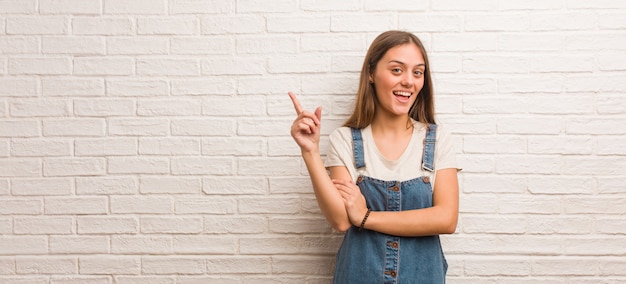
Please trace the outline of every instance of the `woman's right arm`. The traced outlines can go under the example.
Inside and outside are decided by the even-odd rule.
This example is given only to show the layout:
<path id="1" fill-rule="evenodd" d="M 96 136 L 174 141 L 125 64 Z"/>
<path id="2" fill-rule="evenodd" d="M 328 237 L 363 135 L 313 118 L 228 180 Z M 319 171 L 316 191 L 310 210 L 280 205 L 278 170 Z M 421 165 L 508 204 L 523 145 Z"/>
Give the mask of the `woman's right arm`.
<path id="1" fill-rule="evenodd" d="M 301 149 L 302 157 L 305 163 L 310 176 L 318 205 L 327 220 L 334 229 L 342 232 L 348 229 L 351 225 L 342 197 L 329 176 L 323 163 L 319 149 L 319 143 L 321 124 L 321 107 L 318 107 L 313 113 L 308 111 L 303 110 L 299 102 L 293 93 L 288 92 L 298 116 L 294 121 L 291 128 L 291 135 Z M 350 176 L 346 167 L 332 167 L 330 170 L 331 176 L 336 179 L 343 179 L 350 180 Z"/>

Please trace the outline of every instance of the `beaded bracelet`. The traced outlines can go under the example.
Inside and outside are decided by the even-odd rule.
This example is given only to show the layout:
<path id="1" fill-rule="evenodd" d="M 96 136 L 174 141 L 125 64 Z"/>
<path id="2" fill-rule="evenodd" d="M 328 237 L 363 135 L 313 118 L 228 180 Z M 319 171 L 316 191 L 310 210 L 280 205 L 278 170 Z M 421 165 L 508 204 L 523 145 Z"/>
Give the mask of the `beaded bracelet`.
<path id="1" fill-rule="evenodd" d="M 359 228 L 359 230 L 360 232 L 363 228 L 367 220 L 367 219 L 371 212 L 371 208 L 370 210 L 369 207 L 363 219 Z"/>

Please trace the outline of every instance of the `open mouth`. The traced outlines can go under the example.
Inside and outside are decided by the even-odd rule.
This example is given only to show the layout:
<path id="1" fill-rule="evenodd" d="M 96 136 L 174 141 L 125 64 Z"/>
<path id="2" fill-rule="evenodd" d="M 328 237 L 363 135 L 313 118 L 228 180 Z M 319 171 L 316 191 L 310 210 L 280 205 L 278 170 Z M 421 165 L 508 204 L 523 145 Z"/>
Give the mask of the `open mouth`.
<path id="1" fill-rule="evenodd" d="M 411 96 L 412 94 L 411 92 L 401 91 L 393 91 L 393 94 L 396 96 L 407 97 L 407 98 Z"/>

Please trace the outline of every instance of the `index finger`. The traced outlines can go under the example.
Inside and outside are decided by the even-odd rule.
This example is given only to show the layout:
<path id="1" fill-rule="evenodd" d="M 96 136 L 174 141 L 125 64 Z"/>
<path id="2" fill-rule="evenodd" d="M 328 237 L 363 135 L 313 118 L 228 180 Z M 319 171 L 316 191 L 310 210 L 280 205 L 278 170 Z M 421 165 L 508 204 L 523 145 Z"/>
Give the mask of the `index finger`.
<path id="1" fill-rule="evenodd" d="M 288 94 L 291 99 L 295 109 L 298 115 L 303 111 L 302 107 L 301 107 L 300 103 L 296 97 L 296 95 L 292 92 L 288 92 Z"/>

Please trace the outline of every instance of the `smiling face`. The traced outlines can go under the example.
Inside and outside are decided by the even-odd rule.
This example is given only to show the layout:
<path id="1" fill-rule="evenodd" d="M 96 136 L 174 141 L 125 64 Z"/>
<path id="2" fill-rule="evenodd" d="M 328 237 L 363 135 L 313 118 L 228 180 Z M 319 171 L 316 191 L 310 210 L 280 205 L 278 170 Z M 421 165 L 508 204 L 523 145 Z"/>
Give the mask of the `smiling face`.
<path id="1" fill-rule="evenodd" d="M 413 43 L 407 43 L 390 48 L 381 59 L 377 63 L 375 68 L 370 76 L 370 81 L 373 81 L 376 93 L 378 104 L 376 116 L 407 116 L 418 95 L 424 84 L 425 61 L 421 52 L 417 45 Z"/>

